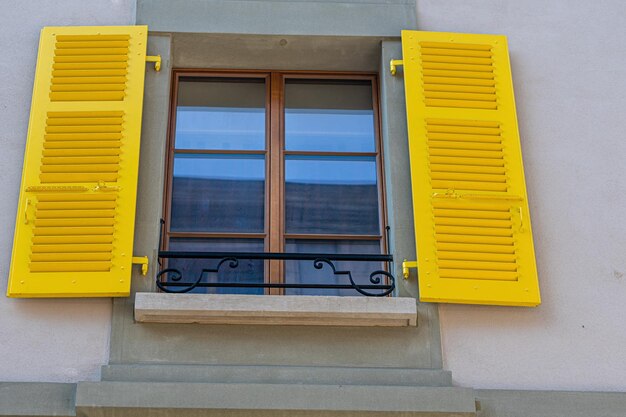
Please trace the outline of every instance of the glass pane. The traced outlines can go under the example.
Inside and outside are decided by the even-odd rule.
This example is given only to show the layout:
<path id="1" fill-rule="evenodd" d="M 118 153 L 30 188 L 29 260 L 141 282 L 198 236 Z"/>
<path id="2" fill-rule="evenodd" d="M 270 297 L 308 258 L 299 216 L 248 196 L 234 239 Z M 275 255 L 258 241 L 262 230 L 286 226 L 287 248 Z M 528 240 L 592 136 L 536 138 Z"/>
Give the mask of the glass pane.
<path id="1" fill-rule="evenodd" d="M 260 150 L 265 149 L 265 84 L 263 79 L 226 79 L 210 78 L 208 79 L 184 79 L 179 83 L 176 122 L 175 145 L 176 149 Z"/>
<path id="2" fill-rule="evenodd" d="M 263 155 L 218 155 L 176 154 L 174 160 L 174 169 L 172 189 L 171 224 L 171 231 L 220 232 L 264 232 L 264 206 L 265 168 Z"/>
<path id="3" fill-rule="evenodd" d="M 380 243 L 376 241 L 350 240 L 286 240 L 286 252 L 311 253 L 356 254 L 380 254 Z M 350 284 L 349 278 L 345 275 L 334 275 L 329 265 L 325 264 L 322 269 L 315 269 L 312 261 L 285 261 L 285 278 L 287 283 L 294 284 Z M 362 285 L 371 284 L 369 277 L 372 272 L 383 269 L 383 263 L 377 262 L 334 261 L 334 265 L 337 271 L 351 270 L 353 280 L 358 284 Z M 286 294 L 293 295 L 328 295 L 357 296 L 362 294 L 353 289 L 285 289 Z M 375 293 L 381 291 L 369 290 Z"/>
<path id="4" fill-rule="evenodd" d="M 285 145 L 287 150 L 351 152 L 375 152 L 374 127 L 374 114 L 372 106 L 372 89 L 370 81 L 300 80 L 287 80 L 285 87 Z"/>
<path id="5" fill-rule="evenodd" d="M 310 156 L 287 156 L 285 163 L 286 184 L 285 188 L 286 220 L 286 233 L 345 234 L 379 234 L 378 194 L 375 157 L 332 157 Z"/>
<path id="6" fill-rule="evenodd" d="M 229 262 L 224 262 L 217 272 L 207 272 L 203 273 L 203 269 L 216 269 L 221 259 L 167 259 L 167 268 L 176 268 L 184 275 L 180 282 L 195 282 L 202 273 L 201 282 L 208 283 L 264 283 L 264 260 L 239 260 L 237 268 L 230 268 Z M 168 250 L 173 251 L 205 252 L 209 251 L 218 252 L 264 252 L 263 239 L 205 239 L 183 238 L 170 238 Z M 260 288 L 195 288 L 191 293 L 234 294 L 263 294 L 264 290 Z M 178 287 L 170 287 L 175 291 Z"/>

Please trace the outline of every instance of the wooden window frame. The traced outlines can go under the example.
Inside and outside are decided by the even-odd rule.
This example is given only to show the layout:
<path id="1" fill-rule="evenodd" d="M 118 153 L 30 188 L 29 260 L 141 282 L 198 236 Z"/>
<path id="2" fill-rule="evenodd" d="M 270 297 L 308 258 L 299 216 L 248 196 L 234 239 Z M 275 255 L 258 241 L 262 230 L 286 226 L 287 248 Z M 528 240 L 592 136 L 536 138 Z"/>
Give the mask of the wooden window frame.
<path id="1" fill-rule="evenodd" d="M 381 123 L 378 74 L 366 72 L 279 71 L 275 70 L 226 70 L 204 69 L 173 69 L 169 108 L 163 207 L 163 215 L 165 222 L 160 250 L 168 250 L 170 237 L 225 238 L 240 238 L 263 239 L 265 252 L 284 252 L 286 239 L 333 240 L 367 240 L 380 242 L 381 253 L 388 253 L 387 218 L 385 199 L 384 161 L 381 134 Z M 265 150 L 183 150 L 182 153 L 217 154 L 256 154 L 265 156 L 265 192 L 264 231 L 260 233 L 200 232 L 170 232 L 173 173 L 175 149 L 176 115 L 178 88 L 181 78 L 245 78 L 264 79 L 266 88 L 265 141 Z M 372 235 L 324 234 L 285 234 L 285 155 L 366 156 L 375 157 L 378 200 L 379 224 L 379 234 Z M 365 80 L 371 82 L 372 94 L 372 106 L 374 113 L 374 130 L 375 152 L 333 152 L 311 151 L 285 151 L 284 112 L 284 101 L 285 83 L 287 79 L 336 80 Z M 266 283 L 283 283 L 285 278 L 284 262 L 279 260 L 267 260 L 265 264 L 264 279 Z M 284 289 L 273 288 L 264 290 L 266 295 L 284 295 Z"/>

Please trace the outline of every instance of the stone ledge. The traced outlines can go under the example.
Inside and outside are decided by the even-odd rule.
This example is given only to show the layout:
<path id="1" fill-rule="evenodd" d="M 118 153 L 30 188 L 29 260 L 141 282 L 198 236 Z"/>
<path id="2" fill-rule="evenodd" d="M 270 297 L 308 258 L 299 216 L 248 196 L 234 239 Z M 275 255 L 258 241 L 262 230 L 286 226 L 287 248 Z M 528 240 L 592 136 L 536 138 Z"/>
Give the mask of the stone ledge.
<path id="1" fill-rule="evenodd" d="M 337 326 L 386 326 L 390 327 L 409 326 L 417 326 L 417 309 L 416 302 L 413 298 L 308 296 L 225 295 L 192 294 L 137 293 L 135 299 L 135 321 L 143 323 L 174 323 L 296 325 Z"/>
<path id="2" fill-rule="evenodd" d="M 300 366 L 229 365 L 205 365 L 157 364 L 118 364 L 102 366 L 102 381 L 215 383 L 291 384 L 326 385 L 368 385 L 391 386 L 452 386 L 451 373 L 445 370 L 396 368 Z"/>
<path id="3" fill-rule="evenodd" d="M 0 382 L 0 416 L 75 416 L 74 403 L 76 384 L 70 383 L 19 382 Z"/>
<path id="4" fill-rule="evenodd" d="M 501 390 L 476 390 L 475 394 L 482 410 L 481 417 L 622 417 L 626 416 L 626 393 L 622 392 L 547 391 Z"/>
<path id="5" fill-rule="evenodd" d="M 86 382 L 78 384 L 76 399 L 76 412 L 82 416 L 134 416 L 147 415 L 152 412 L 168 413 L 181 417 L 202 416 L 206 417 L 221 416 L 268 416 L 282 417 L 345 416 L 354 417 L 363 415 L 421 417 L 475 417 L 476 407 L 473 389 L 441 387 L 361 386 L 338 385 L 274 384 L 214 384 L 111 382 Z"/>

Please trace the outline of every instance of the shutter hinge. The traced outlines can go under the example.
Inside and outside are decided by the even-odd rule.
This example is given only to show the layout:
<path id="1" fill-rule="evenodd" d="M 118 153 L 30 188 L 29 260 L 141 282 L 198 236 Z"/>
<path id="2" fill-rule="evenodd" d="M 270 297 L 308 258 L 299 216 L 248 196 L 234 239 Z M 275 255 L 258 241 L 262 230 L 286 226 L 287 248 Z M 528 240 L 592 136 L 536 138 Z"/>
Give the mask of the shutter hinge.
<path id="1" fill-rule="evenodd" d="M 397 66 L 403 66 L 403 60 L 393 60 L 393 58 L 390 62 L 390 69 L 391 75 L 395 75 L 397 71 Z"/>
<path id="2" fill-rule="evenodd" d="M 136 264 L 141 265 L 141 272 L 143 276 L 147 275 L 149 266 L 149 260 L 147 256 L 142 256 L 144 257 L 132 257 L 132 264 Z"/>
<path id="3" fill-rule="evenodd" d="M 412 268 L 418 268 L 418 262 L 416 261 L 407 261 L 405 258 L 402 263 L 402 270 L 404 279 L 408 279 L 409 277 L 409 269 Z"/>
<path id="4" fill-rule="evenodd" d="M 155 71 L 159 72 L 161 68 L 161 56 L 159 55 L 155 56 L 146 56 L 146 62 L 154 62 L 154 67 Z"/>

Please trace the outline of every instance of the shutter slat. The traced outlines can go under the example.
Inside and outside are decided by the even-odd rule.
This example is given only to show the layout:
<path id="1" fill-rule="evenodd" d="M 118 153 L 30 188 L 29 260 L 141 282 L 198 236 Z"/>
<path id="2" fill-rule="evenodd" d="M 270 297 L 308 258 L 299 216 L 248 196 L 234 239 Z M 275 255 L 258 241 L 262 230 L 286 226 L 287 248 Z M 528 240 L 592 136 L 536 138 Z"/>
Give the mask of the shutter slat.
<path id="1" fill-rule="evenodd" d="M 114 218 L 60 218 L 43 219 L 39 218 L 34 221 L 35 227 L 39 227 L 43 228 L 50 227 L 67 227 L 90 226 L 112 226 L 116 223 Z"/>
<path id="2" fill-rule="evenodd" d="M 441 268 L 439 272 L 442 279 L 450 279 L 454 278 L 459 279 L 475 280 L 479 281 L 483 280 L 504 281 L 518 281 L 519 275 L 517 272 L 507 271 L 476 270 L 474 269 L 445 269 Z"/>
<path id="3" fill-rule="evenodd" d="M 102 209 L 100 210 L 42 210 L 37 213 L 37 218 L 42 219 L 48 219 L 52 218 L 56 219 L 65 218 L 94 218 L 98 217 L 109 218 L 114 218 L 116 213 L 115 209 Z"/>
<path id="4" fill-rule="evenodd" d="M 513 234 L 510 229 L 505 229 L 482 227 L 472 227 L 450 226 L 441 226 L 435 225 L 435 233 L 463 235 L 492 236 L 502 236 L 511 237 Z"/>
<path id="5" fill-rule="evenodd" d="M 50 95 L 51 100 L 56 101 L 122 101 L 126 93 L 122 92 L 109 92 L 91 91 L 89 92 L 51 92 Z"/>
<path id="6" fill-rule="evenodd" d="M 45 149 L 72 149 L 77 148 L 84 149 L 88 148 L 101 149 L 113 148 L 116 149 L 120 148 L 123 144 L 119 141 L 108 141 L 104 142 L 100 141 L 73 141 L 69 142 L 63 141 L 56 142 L 52 142 L 44 144 Z M 101 165 L 102 169 L 106 167 L 105 165 Z"/>
<path id="7" fill-rule="evenodd" d="M 111 262 L 88 261 L 89 262 L 79 261 L 75 261 L 71 262 L 30 262 L 30 268 L 32 272 L 87 272 L 110 271 L 111 267 Z"/>
<path id="8" fill-rule="evenodd" d="M 79 172 L 77 173 L 43 173 L 39 176 L 41 183 L 95 183 L 103 181 L 110 182 L 116 182 L 119 176 L 117 173 L 99 173 Z"/>
<path id="9" fill-rule="evenodd" d="M 63 49 L 84 48 L 127 48 L 129 44 L 128 40 L 120 41 L 106 41 L 101 40 L 97 41 L 68 41 L 56 42 L 55 47 L 59 50 Z"/>
<path id="10" fill-rule="evenodd" d="M 466 141 L 443 141 L 429 140 L 429 145 L 430 149 L 439 149 L 446 148 L 444 149 L 483 150 L 489 150 L 502 151 L 502 147 L 501 143 L 468 142 Z"/>
<path id="11" fill-rule="evenodd" d="M 132 38 L 130 34 L 111 34 L 97 33 L 99 34 L 81 35 L 77 34 L 65 35 L 60 34 L 56 36 L 56 41 L 61 42 L 75 42 L 80 41 L 97 42 L 120 41 L 128 41 Z M 136 26 L 134 27 L 112 27 L 109 29 L 124 31 L 126 30 L 134 32 L 132 29 L 148 30 L 146 26 Z M 91 30 L 102 32 L 103 27 L 92 27 Z M 62 30 L 68 28 L 55 28 L 57 31 Z"/>
<path id="12" fill-rule="evenodd" d="M 48 125 L 50 120 L 61 118 L 60 119 L 70 118 L 75 119 L 81 119 L 85 118 L 90 119 L 96 118 L 97 119 L 119 118 L 123 118 L 125 113 L 122 111 L 108 110 L 106 111 L 64 111 L 60 112 L 54 111 L 50 111 L 47 113 L 48 119 Z"/>
<path id="13" fill-rule="evenodd" d="M 490 66 L 493 64 L 491 58 L 483 58 L 468 56 L 453 56 L 435 55 L 431 55 L 423 53 L 422 56 L 422 62 L 427 63 L 425 62 L 453 63 L 470 64 Z"/>
<path id="14" fill-rule="evenodd" d="M 460 173 L 454 172 L 439 172 L 435 170 L 432 170 L 432 179 L 436 180 L 455 181 L 469 181 L 482 182 L 505 183 L 507 178 L 503 175 L 479 174 Z"/>
<path id="15" fill-rule="evenodd" d="M 115 232 L 113 227 L 39 227 L 35 229 L 34 234 L 36 236 L 58 236 L 66 234 L 71 235 L 111 235 Z"/>
<path id="16" fill-rule="evenodd" d="M 113 242 L 113 235 L 91 235 L 59 236 L 45 236 L 37 236 L 33 237 L 32 241 L 34 245 L 42 244 L 51 245 L 78 244 L 109 243 Z"/>
<path id="17" fill-rule="evenodd" d="M 99 141 L 95 140 L 93 141 L 63 141 L 47 142 L 43 145 L 45 149 L 68 149 L 91 148 L 121 148 L 121 141 Z"/>
<path id="18" fill-rule="evenodd" d="M 456 157 L 456 156 L 468 158 L 480 158 L 495 159 L 502 160 L 503 156 L 502 151 L 480 150 L 454 149 L 447 148 L 445 149 L 440 149 L 430 146 L 430 155 L 435 156 L 449 156 Z"/>
<path id="19" fill-rule="evenodd" d="M 117 55 L 126 56 L 128 53 L 128 47 L 120 47 L 116 48 L 108 47 L 109 48 L 104 47 L 94 48 L 94 43 L 88 44 L 84 47 L 74 48 L 63 47 L 63 43 L 58 43 L 57 45 L 56 56 L 64 56 L 71 55 L 69 56 L 80 55 Z M 123 60 L 125 63 L 126 59 Z"/>
<path id="20" fill-rule="evenodd" d="M 482 158 L 466 158 L 462 157 L 440 156 L 430 156 L 429 160 L 431 164 L 458 165 L 484 166 L 499 167 L 505 167 L 502 161 L 498 159 Z"/>
<path id="21" fill-rule="evenodd" d="M 499 245 L 479 244 L 471 242 L 461 243 L 456 243 L 442 241 L 435 246 L 438 251 L 453 251 L 475 253 L 482 253 L 487 254 L 491 253 L 502 254 L 515 254 L 515 249 L 513 245 Z M 494 240 L 497 238 L 485 238 L 483 240 Z M 469 241 L 470 239 L 458 239 Z"/>
<path id="22" fill-rule="evenodd" d="M 81 92 L 86 91 L 90 92 L 103 91 L 124 91 L 126 86 L 122 83 L 116 84 L 104 84 L 100 83 L 96 84 L 78 83 L 72 84 L 56 84 L 51 87 L 51 91 L 56 92 Z"/>
<path id="23" fill-rule="evenodd" d="M 500 136 L 459 133 L 444 132 L 440 133 L 430 132 L 429 130 L 428 135 L 429 140 L 453 141 L 475 142 L 482 143 L 494 143 L 501 144 L 501 140 Z"/>
<path id="24" fill-rule="evenodd" d="M 31 262 L 49 262 L 70 261 L 74 262 L 87 261 L 111 261 L 112 257 L 111 253 L 101 252 L 97 252 L 93 253 L 35 253 L 31 255 Z"/>
<path id="25" fill-rule="evenodd" d="M 462 100 L 448 99 L 426 99 L 425 102 L 427 106 L 434 107 L 463 108 L 472 109 L 490 109 L 494 110 L 498 108 L 495 100 L 489 101 Z"/>
<path id="26" fill-rule="evenodd" d="M 426 77 L 429 76 L 436 77 L 440 77 L 461 78 L 472 79 L 493 80 L 494 76 L 492 72 L 469 71 L 454 71 L 450 70 L 428 69 L 424 69 L 422 74 Z"/>
<path id="27" fill-rule="evenodd" d="M 491 262 L 467 260 L 448 260 L 439 258 L 439 267 L 442 269 L 473 270 L 487 271 L 510 272 L 517 271 L 517 266 L 515 262 Z"/>
<path id="28" fill-rule="evenodd" d="M 56 193 L 42 194 L 38 196 L 38 202 L 76 202 L 95 201 L 106 202 L 115 201 L 117 198 L 117 194 L 113 193 L 92 193 L 88 194 L 82 193 Z"/>
<path id="29" fill-rule="evenodd" d="M 44 164 L 117 164 L 120 160 L 120 156 L 119 158 L 120 150 L 118 149 L 44 149 L 42 153 L 43 157 L 40 161 Z"/>
<path id="30" fill-rule="evenodd" d="M 492 245 L 513 246 L 515 242 L 513 237 L 486 235 L 472 235 L 452 233 L 453 234 L 447 234 L 440 231 L 437 235 L 437 244 L 444 243 L 474 244 L 479 245 L 483 244 L 486 245 Z M 468 246 L 464 246 L 464 248 L 471 248 Z M 457 250 L 461 251 L 461 249 L 453 249 Z"/>
<path id="31" fill-rule="evenodd" d="M 447 217 L 456 218 L 484 219 L 507 220 L 511 219 L 510 213 L 504 212 L 485 211 L 475 210 L 449 209 L 441 208 L 435 208 L 433 212 L 436 218 L 442 219 Z"/>
<path id="32" fill-rule="evenodd" d="M 422 43 L 422 53 L 428 55 L 456 56 L 469 56 L 491 58 L 492 54 L 490 50 L 478 50 L 456 49 L 436 48 L 428 47 L 424 47 L 424 43 Z"/>
<path id="33" fill-rule="evenodd" d="M 74 112 L 74 117 L 70 116 L 63 117 L 63 114 L 53 116 L 49 114 L 47 123 L 48 127 L 53 126 L 62 126 L 71 127 L 85 125 L 95 126 L 102 125 L 112 125 L 120 127 L 117 131 L 121 131 L 121 127 L 123 120 L 122 116 L 112 117 L 78 117 Z M 105 116 L 105 114 L 101 115 Z"/>
<path id="34" fill-rule="evenodd" d="M 492 79 L 477 79 L 454 77 L 454 75 L 448 76 L 429 76 L 425 74 L 423 78 L 425 86 L 446 85 L 469 86 L 482 86 L 491 87 L 495 86 L 495 81 Z"/>
<path id="35" fill-rule="evenodd" d="M 67 63 L 59 62 L 53 63 L 53 82 L 56 77 L 64 76 L 65 72 L 63 71 L 84 71 L 85 75 L 90 76 L 96 75 L 98 71 L 109 71 L 114 70 L 119 75 L 127 76 L 128 63 L 124 61 L 115 62 L 107 61 L 105 62 L 97 62 Z"/>
<path id="36" fill-rule="evenodd" d="M 41 172 L 52 173 L 61 173 L 84 172 L 94 172 L 109 173 L 118 172 L 119 168 L 119 164 L 93 164 L 83 165 L 71 164 L 67 165 L 55 164 L 50 165 L 43 165 L 41 171 Z"/>
<path id="37" fill-rule="evenodd" d="M 443 91 L 460 92 L 483 93 L 495 93 L 496 91 L 495 87 L 488 86 L 466 85 L 459 85 L 439 83 L 432 83 L 424 87 L 426 91 Z"/>
<path id="38" fill-rule="evenodd" d="M 123 63 L 105 63 L 89 64 L 86 63 L 82 64 L 55 64 L 56 70 L 51 73 L 55 78 L 55 82 L 60 82 L 69 81 L 70 78 L 78 78 L 75 82 L 83 82 L 79 78 L 86 77 L 125 77 L 127 72 Z"/>
<path id="39" fill-rule="evenodd" d="M 488 218 L 479 219 L 475 218 L 455 217 L 438 217 L 435 213 L 436 225 L 459 226 L 472 226 L 489 227 L 498 228 L 511 229 L 513 225 L 510 219 L 505 220 L 499 219 L 494 219 L 493 216 Z"/>
<path id="40" fill-rule="evenodd" d="M 114 209 L 116 205 L 115 200 L 93 201 L 95 200 L 73 201 L 69 198 L 61 201 L 45 201 L 40 199 L 36 206 L 37 210 L 74 210 L 97 209 Z"/>
<path id="41" fill-rule="evenodd" d="M 502 262 L 513 263 L 517 260 L 514 254 L 489 253 L 485 252 L 466 252 L 444 251 L 439 251 L 439 259 L 452 260 L 469 260 L 474 261 L 497 262 Z"/>
<path id="42" fill-rule="evenodd" d="M 43 137 L 46 141 L 69 140 L 95 140 L 99 141 L 108 140 L 119 140 L 123 138 L 121 132 L 117 133 L 113 133 L 87 132 L 81 132 L 79 133 L 57 133 L 47 134 Z"/>
<path id="43" fill-rule="evenodd" d="M 432 163 L 430 167 L 433 172 L 442 172 L 465 173 L 474 173 L 497 174 L 505 174 L 505 167 L 483 166 L 455 165 L 449 164 L 444 164 Z"/>
<path id="44" fill-rule="evenodd" d="M 59 85 L 68 84 L 125 84 L 127 78 L 119 76 L 99 76 L 101 77 L 93 76 L 87 76 L 83 77 L 57 77 L 55 80 L 55 84 Z"/>
<path id="45" fill-rule="evenodd" d="M 105 63 L 112 62 L 127 62 L 127 55 L 125 52 L 124 54 L 110 55 L 59 55 L 55 56 L 54 61 L 56 63 L 74 63 L 101 62 Z"/>
<path id="46" fill-rule="evenodd" d="M 422 41 L 418 43 L 423 48 L 446 49 L 466 50 L 483 51 L 491 51 L 493 46 L 480 43 L 474 44 L 463 43 L 453 42 L 455 43 L 449 42 Z M 427 36 L 428 32 L 413 32 L 418 33 L 423 36 Z M 465 36 L 460 34 L 453 34 L 459 36 Z M 409 31 L 405 31 L 403 32 L 409 33 Z M 436 32 L 430 32 L 433 34 Z"/>
<path id="47" fill-rule="evenodd" d="M 477 191 L 506 191 L 507 187 L 506 183 L 481 182 L 475 181 L 453 181 L 433 180 L 432 183 L 433 188 L 446 189 L 472 190 Z"/>
<path id="48" fill-rule="evenodd" d="M 95 133 L 120 132 L 123 130 L 121 121 L 116 124 L 110 124 L 108 123 L 100 125 L 95 125 L 80 123 L 73 125 L 50 125 L 46 127 L 46 133 Z"/>
<path id="49" fill-rule="evenodd" d="M 476 123 L 468 124 L 462 124 L 462 121 L 452 120 L 447 121 L 437 120 L 428 120 L 428 132 L 456 133 L 464 135 L 468 134 L 492 136 L 500 136 L 501 130 L 498 126 L 494 126 L 490 123 L 480 124 Z"/>
<path id="50" fill-rule="evenodd" d="M 31 248 L 33 253 L 82 253 L 102 252 L 111 253 L 113 250 L 113 244 L 76 244 L 54 245 L 35 245 Z"/>
<path id="51" fill-rule="evenodd" d="M 437 91 L 426 91 L 424 96 L 430 99 L 452 99 L 466 100 L 489 101 L 494 102 L 496 98 L 495 94 L 472 93 L 462 92 L 451 92 L 447 91 L 443 92 Z"/>

